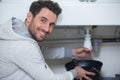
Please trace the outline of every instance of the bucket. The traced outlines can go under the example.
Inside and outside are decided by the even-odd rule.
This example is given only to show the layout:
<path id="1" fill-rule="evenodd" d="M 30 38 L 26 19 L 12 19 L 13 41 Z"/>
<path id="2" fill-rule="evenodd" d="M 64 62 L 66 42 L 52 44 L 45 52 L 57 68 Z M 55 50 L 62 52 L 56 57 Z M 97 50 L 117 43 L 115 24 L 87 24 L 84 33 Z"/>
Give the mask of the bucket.
<path id="1" fill-rule="evenodd" d="M 99 61 L 95 60 L 79 60 L 73 59 L 73 60 L 65 64 L 65 66 L 67 70 L 68 71 L 75 68 L 77 66 L 79 66 L 86 70 L 90 72 L 93 72 L 97 75 L 93 76 L 89 76 L 88 74 L 88 78 L 89 77 L 93 80 L 100 80 L 100 73 L 103 63 Z M 87 80 L 83 78 L 82 80 Z M 73 79 L 76 80 L 78 79 Z"/>

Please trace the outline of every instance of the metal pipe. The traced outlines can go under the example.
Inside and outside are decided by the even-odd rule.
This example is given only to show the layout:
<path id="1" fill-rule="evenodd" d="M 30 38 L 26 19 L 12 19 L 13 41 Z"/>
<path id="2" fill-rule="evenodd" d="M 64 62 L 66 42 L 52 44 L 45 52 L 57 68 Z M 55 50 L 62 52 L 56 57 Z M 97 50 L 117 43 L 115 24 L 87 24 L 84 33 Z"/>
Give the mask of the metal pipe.
<path id="1" fill-rule="evenodd" d="M 120 38 L 92 38 L 92 40 L 98 39 L 102 41 L 103 42 L 120 42 Z M 79 38 L 66 38 L 54 39 L 47 39 L 44 41 L 55 41 L 68 40 L 83 40 L 85 38 L 83 37 Z"/>
<path id="2" fill-rule="evenodd" d="M 102 41 L 103 42 L 120 42 L 120 38 L 106 38 L 108 39 L 103 38 Z"/>

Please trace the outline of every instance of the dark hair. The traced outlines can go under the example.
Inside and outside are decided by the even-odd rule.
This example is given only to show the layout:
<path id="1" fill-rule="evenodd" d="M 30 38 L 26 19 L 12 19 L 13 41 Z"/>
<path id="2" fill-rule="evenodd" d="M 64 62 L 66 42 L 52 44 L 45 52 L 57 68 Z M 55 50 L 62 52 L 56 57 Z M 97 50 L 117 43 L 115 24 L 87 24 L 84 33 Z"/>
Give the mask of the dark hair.
<path id="1" fill-rule="evenodd" d="M 52 12 L 56 14 L 57 17 L 61 12 L 62 10 L 59 5 L 55 2 L 48 0 L 50 1 L 45 1 L 37 0 L 39 1 L 34 1 L 31 5 L 29 11 L 33 14 L 33 18 L 34 17 L 39 13 L 42 8 L 47 8 L 52 11 Z"/>

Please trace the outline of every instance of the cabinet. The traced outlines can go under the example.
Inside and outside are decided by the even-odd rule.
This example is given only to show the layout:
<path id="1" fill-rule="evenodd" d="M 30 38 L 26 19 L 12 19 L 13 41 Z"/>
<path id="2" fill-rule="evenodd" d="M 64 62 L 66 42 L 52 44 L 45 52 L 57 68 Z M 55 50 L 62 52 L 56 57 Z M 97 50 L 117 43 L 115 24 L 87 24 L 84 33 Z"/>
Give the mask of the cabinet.
<path id="1" fill-rule="evenodd" d="M 59 25 L 120 25 L 120 3 L 109 3 L 111 4 L 106 3 L 102 4 L 94 3 L 82 3 L 84 4 L 77 3 L 73 4 L 75 3 L 68 3 L 70 4 L 66 3 L 61 3 L 61 6 L 63 10 L 62 14 L 61 14 L 59 19 L 57 23 Z"/>
<path id="2" fill-rule="evenodd" d="M 78 0 L 52 0 L 58 2 L 62 8 L 62 15 L 61 13 L 56 24 L 59 26 L 60 25 L 78 25 L 76 26 L 81 25 L 120 25 L 120 0 L 98 0 L 95 2 L 81 2 Z M 24 20 L 25 16 L 26 18 L 26 12 L 27 14 L 30 5 L 32 1 L 36 1 L 34 0 L 1 0 L 0 5 L 0 24 L 7 20 L 9 18 L 13 16 Z"/>

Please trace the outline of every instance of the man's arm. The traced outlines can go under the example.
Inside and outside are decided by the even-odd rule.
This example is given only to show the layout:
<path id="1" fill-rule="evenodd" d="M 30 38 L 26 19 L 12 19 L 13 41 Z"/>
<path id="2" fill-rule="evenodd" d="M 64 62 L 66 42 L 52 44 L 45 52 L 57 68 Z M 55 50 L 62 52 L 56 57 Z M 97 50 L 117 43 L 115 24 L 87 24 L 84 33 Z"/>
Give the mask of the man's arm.
<path id="1" fill-rule="evenodd" d="M 75 48 L 71 48 L 59 47 L 54 47 L 48 46 L 50 47 L 44 46 L 41 47 L 44 57 L 47 59 L 55 59 L 68 58 L 76 57 L 79 58 L 83 58 L 91 56 L 92 52 L 92 51 L 84 47 Z"/>
<path id="2" fill-rule="evenodd" d="M 47 62 L 45 62 L 40 49 L 38 45 L 36 44 L 32 44 L 32 42 L 23 41 L 15 44 L 20 44 L 18 45 L 17 45 L 17 49 L 15 53 L 13 53 L 15 54 L 11 56 L 13 62 L 21 69 L 27 74 L 33 78 L 33 79 L 38 80 L 73 80 L 74 77 L 73 76 L 71 72 L 70 71 L 66 71 L 66 72 L 60 74 L 56 74 L 53 72 L 52 71 L 46 63 Z"/>

